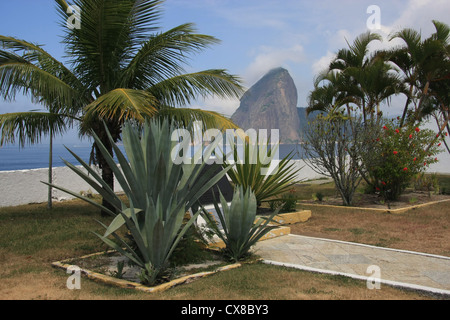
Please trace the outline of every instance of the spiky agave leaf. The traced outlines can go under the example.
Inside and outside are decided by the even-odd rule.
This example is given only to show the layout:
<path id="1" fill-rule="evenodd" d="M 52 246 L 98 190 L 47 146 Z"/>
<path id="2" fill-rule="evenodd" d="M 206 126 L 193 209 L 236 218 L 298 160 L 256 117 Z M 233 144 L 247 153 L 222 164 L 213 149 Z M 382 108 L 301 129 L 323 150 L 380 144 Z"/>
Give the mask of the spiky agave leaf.
<path id="1" fill-rule="evenodd" d="M 276 196 L 290 189 L 298 180 L 297 176 L 301 168 L 296 168 L 294 163 L 290 161 L 294 158 L 292 152 L 280 160 L 275 159 L 277 149 L 280 144 L 276 144 L 269 147 L 269 137 L 264 144 L 257 145 L 248 140 L 243 141 L 243 156 L 239 156 L 239 146 L 233 141 L 229 141 L 234 154 L 233 161 L 225 160 L 222 166 L 226 168 L 233 167 L 228 173 L 228 175 L 236 187 L 242 186 L 244 190 L 251 189 L 255 194 L 259 206 L 262 202 L 274 196 Z M 277 164 L 270 170 L 271 164 L 272 166 L 276 160 Z"/>
<path id="2" fill-rule="evenodd" d="M 244 191 L 243 187 L 237 187 L 234 192 L 230 206 L 219 190 L 219 201 L 214 200 L 214 204 L 216 212 L 223 229 L 220 229 L 213 217 L 202 207 L 202 215 L 207 222 L 212 231 L 225 243 L 224 253 L 236 262 L 247 255 L 252 247 L 266 234 L 276 227 L 268 225 L 278 213 L 280 209 L 278 209 L 269 216 L 265 218 L 256 218 L 257 206 L 256 198 L 251 188 Z"/>
<path id="3" fill-rule="evenodd" d="M 109 210 L 115 217 L 101 238 L 105 243 L 127 256 L 145 270 L 152 270 L 152 279 L 164 268 L 173 251 L 187 230 L 193 223 L 200 212 L 196 212 L 191 218 L 187 224 L 183 226 L 183 219 L 186 213 L 198 200 L 202 195 L 214 185 L 226 174 L 227 170 L 216 173 L 208 170 L 206 175 L 200 176 L 205 164 L 174 164 L 171 160 L 173 144 L 170 132 L 175 128 L 169 125 L 167 120 L 162 122 L 154 119 L 139 127 L 127 122 L 124 126 L 123 139 L 126 155 L 114 144 L 114 149 L 119 163 L 118 165 L 95 134 L 93 135 L 100 150 L 104 155 L 115 175 L 124 192 L 129 204 L 127 206 L 90 166 L 74 155 L 88 173 L 67 162 L 67 166 L 87 182 L 114 206 L 116 213 Z M 122 226 L 126 226 L 136 244 L 136 250 L 128 246 L 122 248 L 125 241 L 116 233 Z M 103 206 L 64 188 L 53 186 L 101 208 Z M 205 156 L 209 156 L 215 147 L 213 142 L 207 149 Z M 109 140 L 113 143 L 113 138 L 109 134 Z M 116 241 L 110 239 L 111 235 Z"/>

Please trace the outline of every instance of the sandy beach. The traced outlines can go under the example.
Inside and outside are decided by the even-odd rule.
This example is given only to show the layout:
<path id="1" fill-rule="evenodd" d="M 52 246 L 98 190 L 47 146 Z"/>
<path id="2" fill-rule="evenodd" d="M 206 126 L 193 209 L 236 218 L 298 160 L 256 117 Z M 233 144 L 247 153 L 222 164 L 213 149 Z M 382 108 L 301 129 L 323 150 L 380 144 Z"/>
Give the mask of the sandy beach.
<path id="1" fill-rule="evenodd" d="M 11 171 L 0 171 L 0 207 L 14 206 L 32 203 L 42 203 L 47 201 L 48 195 L 48 187 L 41 181 L 48 181 L 48 168 Z M 53 182 L 54 184 L 68 189 L 75 192 L 93 192 L 93 189 L 83 180 L 67 167 L 57 167 L 53 169 Z M 450 154 L 442 152 L 439 158 L 439 162 L 430 166 L 428 172 L 433 173 L 450 174 Z M 319 179 L 319 178 L 324 177 L 317 173 L 305 164 L 303 160 L 295 160 L 295 165 L 301 169 L 297 178 L 300 181 Z M 57 189 L 53 189 L 52 196 L 55 201 L 62 201 L 72 199 L 72 196 Z M 115 190 L 118 192 L 122 191 L 119 184 L 115 182 Z"/>

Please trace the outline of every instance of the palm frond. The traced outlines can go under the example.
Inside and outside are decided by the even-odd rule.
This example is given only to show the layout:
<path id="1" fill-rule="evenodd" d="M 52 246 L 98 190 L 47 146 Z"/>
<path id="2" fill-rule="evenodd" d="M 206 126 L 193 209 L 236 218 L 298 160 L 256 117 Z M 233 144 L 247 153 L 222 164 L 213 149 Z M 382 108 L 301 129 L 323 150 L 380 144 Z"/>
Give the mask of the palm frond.
<path id="1" fill-rule="evenodd" d="M 176 76 L 185 72 L 181 65 L 186 63 L 190 54 L 197 53 L 211 45 L 220 42 L 214 37 L 201 34 L 197 34 L 193 24 L 188 23 L 180 25 L 165 32 L 151 35 L 135 55 L 125 70 L 120 85 L 126 85 L 138 88 L 145 88 L 155 84 L 168 78 Z"/>
<path id="2" fill-rule="evenodd" d="M 67 52 L 71 62 L 74 66 L 74 73 L 90 88 L 100 87 L 100 91 L 104 93 L 114 88 L 116 80 L 120 71 L 132 58 L 148 37 L 148 33 L 157 29 L 156 25 L 159 19 L 161 1 L 152 0 L 148 1 L 125 0 L 117 1 L 76 0 L 72 3 L 79 7 L 81 28 L 68 29 L 66 25 L 68 16 L 66 3 L 59 2 L 58 10 L 61 17 L 61 25 L 66 33 L 64 40 Z"/>
<path id="3" fill-rule="evenodd" d="M 0 145 L 3 145 L 7 143 L 15 143 L 17 138 L 19 145 L 22 146 L 26 145 L 27 143 L 32 144 L 39 143 L 43 137 L 56 134 L 62 134 L 67 130 L 67 126 L 65 117 L 58 114 L 43 112 L 21 112 L 17 113 L 0 114 Z"/>
<path id="4" fill-rule="evenodd" d="M 207 70 L 176 76 L 160 82 L 152 86 L 149 90 L 162 104 L 174 106 L 184 106 L 189 104 L 195 99 L 199 97 L 206 98 L 212 96 L 217 96 L 223 98 L 239 98 L 244 91 L 239 78 L 230 74 L 222 69 Z"/>
<path id="5" fill-rule="evenodd" d="M 14 99 L 17 93 L 21 93 L 25 95 L 29 94 L 38 102 L 43 101 L 50 105 L 56 104 L 62 106 L 71 105 L 78 95 L 74 89 L 68 84 L 53 74 L 31 63 L 22 57 L 14 53 L 0 50 L 0 93 L 6 99 Z"/>
<path id="6" fill-rule="evenodd" d="M 85 119 L 91 119 L 96 117 L 114 119 L 117 121 L 122 122 L 129 119 L 134 119 L 140 122 L 157 114 L 157 105 L 158 103 L 154 96 L 145 91 L 121 88 L 110 91 L 85 107 Z"/>
<path id="7" fill-rule="evenodd" d="M 233 129 L 238 129 L 238 126 L 232 122 L 232 120 L 225 116 L 217 112 L 200 109 L 181 108 L 167 107 L 167 106 L 160 109 L 157 116 L 163 119 L 167 118 L 171 119 L 172 123 L 178 127 L 190 128 L 192 123 L 196 121 L 201 121 L 205 129 L 212 128 L 216 128 L 220 130 Z"/>

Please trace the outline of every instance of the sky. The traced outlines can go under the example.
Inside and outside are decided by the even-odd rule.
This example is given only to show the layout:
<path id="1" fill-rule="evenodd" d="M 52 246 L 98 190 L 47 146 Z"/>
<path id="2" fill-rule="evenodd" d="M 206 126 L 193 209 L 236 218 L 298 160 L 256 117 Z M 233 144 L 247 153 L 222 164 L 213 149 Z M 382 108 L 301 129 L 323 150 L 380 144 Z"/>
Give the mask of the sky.
<path id="1" fill-rule="evenodd" d="M 160 22 L 162 31 L 189 22 L 194 23 L 199 33 L 211 35 L 222 41 L 191 58 L 190 64 L 186 68 L 187 72 L 215 68 L 225 69 L 241 78 L 248 89 L 271 69 L 278 67 L 286 68 L 292 77 L 298 90 L 298 107 L 306 107 L 308 94 L 312 90 L 314 78 L 327 64 L 338 50 L 347 47 L 347 42 L 352 43 L 357 36 L 374 26 L 372 22 L 379 22 L 374 31 L 382 35 L 385 40 L 380 43 L 374 43 L 372 49 L 384 48 L 402 43 L 388 42 L 388 35 L 404 28 L 412 28 L 422 33 L 423 37 L 429 36 L 435 30 L 431 20 L 437 20 L 450 25 L 450 0 L 317 0 L 313 1 L 299 0 L 167 0 L 163 5 L 163 14 Z M 64 48 L 60 43 L 62 32 L 58 19 L 53 0 L 0 0 L 0 11 L 2 15 L 0 22 L 0 34 L 19 38 L 45 45 L 44 48 L 56 58 L 64 61 Z M 210 98 L 196 101 L 191 107 L 217 111 L 230 117 L 239 106 L 239 100 Z M 6 102 L 0 99 L 0 113 L 26 111 L 40 107 L 32 105 L 26 97 L 18 96 L 15 102 Z M 393 101 L 386 113 L 398 114 L 404 102 L 404 98 L 400 97 Z M 379 11 L 370 10 L 374 5 Z"/>

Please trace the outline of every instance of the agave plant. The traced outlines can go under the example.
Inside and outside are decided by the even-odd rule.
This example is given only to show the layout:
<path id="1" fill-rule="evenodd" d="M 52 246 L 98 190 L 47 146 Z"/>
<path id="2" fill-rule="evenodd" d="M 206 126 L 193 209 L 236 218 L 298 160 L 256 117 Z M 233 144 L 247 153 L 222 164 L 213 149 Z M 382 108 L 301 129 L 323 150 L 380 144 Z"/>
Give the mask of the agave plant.
<path id="1" fill-rule="evenodd" d="M 243 141 L 243 154 L 240 154 L 239 147 L 234 141 L 229 141 L 233 151 L 234 156 L 232 161 L 227 160 L 223 162 L 222 167 L 232 169 L 227 173 L 235 187 L 242 187 L 244 191 L 251 189 L 255 195 L 258 207 L 265 201 L 272 197 L 277 196 L 289 190 L 294 184 L 298 182 L 297 176 L 301 168 L 296 168 L 292 160 L 293 156 L 292 152 L 280 160 L 276 159 L 278 144 L 273 145 L 269 147 L 269 138 L 266 143 L 257 145 L 248 139 Z"/>
<path id="2" fill-rule="evenodd" d="M 243 187 L 239 187 L 234 190 L 232 201 L 229 206 L 219 189 L 220 205 L 215 199 L 214 204 L 223 231 L 219 226 L 213 216 L 203 209 L 202 214 L 212 231 L 225 243 L 224 254 L 234 261 L 237 261 L 245 257 L 249 252 L 252 246 L 266 234 L 276 226 L 269 225 L 273 218 L 279 211 L 279 209 L 275 211 L 268 217 L 260 218 L 256 219 L 257 203 L 254 192 L 250 189 L 244 191 Z"/>
<path id="3" fill-rule="evenodd" d="M 86 201 L 112 214 L 114 218 L 108 226 L 102 224 L 106 230 L 103 235 L 97 234 L 105 243 L 128 258 L 142 269 L 141 279 L 147 284 L 152 284 L 166 267 L 172 253 L 183 236 L 198 216 L 200 211 L 194 213 L 186 224 L 182 220 L 191 207 L 196 204 L 199 198 L 226 174 L 226 170 L 199 175 L 205 164 L 174 164 L 171 158 L 171 152 L 174 144 L 171 140 L 172 127 L 165 121 L 152 120 L 140 128 L 126 122 L 123 131 L 123 139 L 126 157 L 113 142 L 114 150 L 118 161 L 118 165 L 95 134 L 95 141 L 106 158 L 127 198 L 124 202 L 90 166 L 69 150 L 87 172 L 66 161 L 66 165 L 75 172 L 114 206 L 115 212 L 92 200 L 69 190 L 54 185 L 54 187 Z M 132 238 L 133 245 L 117 232 L 124 224 Z M 205 151 L 204 156 L 209 157 L 216 144 L 212 144 Z"/>

